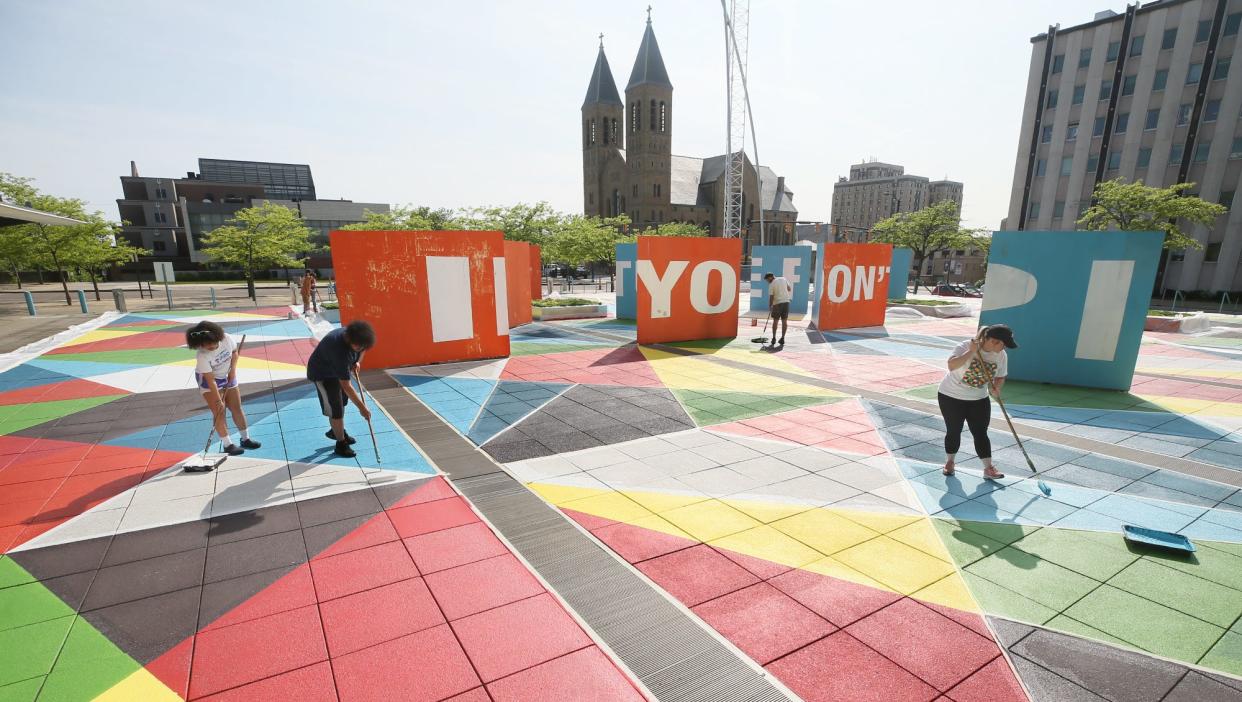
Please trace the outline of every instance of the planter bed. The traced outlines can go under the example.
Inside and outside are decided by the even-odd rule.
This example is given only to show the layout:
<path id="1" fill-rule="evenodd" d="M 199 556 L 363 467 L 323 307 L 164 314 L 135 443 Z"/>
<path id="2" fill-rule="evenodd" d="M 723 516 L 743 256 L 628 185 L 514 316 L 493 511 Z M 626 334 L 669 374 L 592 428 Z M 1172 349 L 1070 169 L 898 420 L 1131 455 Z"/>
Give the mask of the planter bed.
<path id="1" fill-rule="evenodd" d="M 917 311 L 926 316 L 941 318 L 966 317 L 971 316 L 972 312 L 969 306 L 961 304 L 939 305 L 923 305 L 921 304 L 908 302 L 897 305 L 890 304 L 888 309 L 909 309 Z"/>
<path id="2" fill-rule="evenodd" d="M 1152 331 L 1170 333 L 1192 333 L 1210 330 L 1211 324 L 1206 315 L 1201 312 L 1195 312 L 1183 315 L 1179 314 L 1175 316 L 1147 316 L 1144 327 L 1144 331 Z"/>
<path id="3" fill-rule="evenodd" d="M 585 318 L 598 318 L 607 317 L 607 305 L 603 304 L 589 305 L 532 307 L 532 318 L 536 321 L 544 321 Z"/>

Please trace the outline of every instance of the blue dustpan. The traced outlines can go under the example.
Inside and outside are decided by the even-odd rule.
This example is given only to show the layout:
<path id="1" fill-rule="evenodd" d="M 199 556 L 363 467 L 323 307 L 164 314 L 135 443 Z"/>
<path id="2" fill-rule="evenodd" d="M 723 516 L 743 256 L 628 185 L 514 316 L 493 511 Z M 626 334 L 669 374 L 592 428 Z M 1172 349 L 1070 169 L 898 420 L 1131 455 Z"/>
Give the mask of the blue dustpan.
<path id="1" fill-rule="evenodd" d="M 1170 532 L 1128 525 L 1123 525 L 1123 531 L 1125 539 L 1132 542 L 1155 547 L 1189 553 L 1196 551 L 1195 545 L 1185 536 Z"/>

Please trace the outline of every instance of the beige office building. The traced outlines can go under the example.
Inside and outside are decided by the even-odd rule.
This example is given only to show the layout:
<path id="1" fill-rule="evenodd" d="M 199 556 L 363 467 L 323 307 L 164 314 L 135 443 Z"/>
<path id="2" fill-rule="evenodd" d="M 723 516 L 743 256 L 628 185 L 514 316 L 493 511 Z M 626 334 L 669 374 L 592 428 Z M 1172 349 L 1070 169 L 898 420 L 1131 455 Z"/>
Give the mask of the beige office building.
<path id="1" fill-rule="evenodd" d="M 1194 194 L 1232 208 L 1211 227 L 1197 226 L 1187 229 L 1205 248 L 1172 253 L 1163 260 L 1157 286 L 1179 290 L 1242 291 L 1242 208 L 1232 207 L 1242 178 L 1242 67 L 1230 70 L 1241 41 L 1242 0 L 1161 0 L 1127 6 L 1124 12 L 1102 11 L 1091 22 L 1063 29 L 1055 26 L 1034 38 L 1009 211 L 1004 226 L 1016 230 L 1071 230 L 1090 203 L 1095 183 L 1120 177 L 1162 187 L 1181 182 L 1195 183 Z"/>
<path id="2" fill-rule="evenodd" d="M 946 199 L 955 201 L 960 208 L 962 201 L 963 183 L 948 180 L 932 181 L 926 177 L 905 174 L 903 166 L 875 161 L 851 165 L 848 179 L 842 176 L 834 186 L 831 214 L 831 224 L 836 225 L 839 238 L 857 240 L 876 223 L 900 212 L 913 212 Z"/>

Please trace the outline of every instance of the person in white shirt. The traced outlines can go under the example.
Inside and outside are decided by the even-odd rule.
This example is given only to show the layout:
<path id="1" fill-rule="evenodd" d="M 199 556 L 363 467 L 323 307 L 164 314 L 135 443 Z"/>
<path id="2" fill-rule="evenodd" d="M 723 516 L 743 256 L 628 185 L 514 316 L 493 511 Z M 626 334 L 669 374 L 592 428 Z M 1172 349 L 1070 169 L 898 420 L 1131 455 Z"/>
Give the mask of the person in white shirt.
<path id="1" fill-rule="evenodd" d="M 984 478 L 989 479 L 1003 478 L 1004 474 L 993 466 L 990 440 L 987 434 L 991 413 L 989 394 L 999 397 L 1007 374 L 1007 349 L 1017 348 L 1012 331 L 1007 325 L 999 324 L 982 328 L 975 338 L 960 343 L 953 351 L 947 362 L 949 372 L 940 383 L 938 390 L 938 403 L 947 428 L 944 443 L 946 459 L 942 473 L 951 477 L 955 470 L 955 457 L 960 445 L 963 423 L 968 424 L 974 443 L 975 451 L 984 465 Z"/>
<path id="2" fill-rule="evenodd" d="M 770 315 L 773 322 L 773 345 L 784 345 L 787 328 L 787 324 L 789 309 L 789 304 L 792 297 L 792 286 L 784 276 L 777 276 L 769 272 L 763 277 L 768 282 Z M 778 321 L 781 327 L 779 343 L 776 339 L 776 325 Z"/>
<path id="3" fill-rule="evenodd" d="M 186 331 L 186 341 L 189 348 L 196 351 L 195 376 L 208 407 L 212 410 L 214 427 L 224 446 L 225 453 L 234 456 L 243 454 L 245 449 L 258 449 L 262 445 L 249 436 L 247 419 L 242 408 L 240 391 L 236 377 L 236 368 L 239 357 L 238 343 L 232 336 L 227 334 L 221 326 L 213 322 L 201 321 Z M 240 446 L 234 443 L 228 430 L 225 414 L 226 406 L 232 415 L 241 437 Z"/>

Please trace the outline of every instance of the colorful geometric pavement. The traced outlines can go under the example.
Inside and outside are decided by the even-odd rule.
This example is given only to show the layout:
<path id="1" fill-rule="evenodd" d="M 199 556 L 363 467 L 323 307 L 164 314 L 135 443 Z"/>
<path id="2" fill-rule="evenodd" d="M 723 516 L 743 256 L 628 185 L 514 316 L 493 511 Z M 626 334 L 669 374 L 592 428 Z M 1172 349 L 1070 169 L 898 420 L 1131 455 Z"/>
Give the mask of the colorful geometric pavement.
<path id="1" fill-rule="evenodd" d="M 384 413 L 373 414 L 380 459 L 365 438 L 353 460 L 333 457 L 317 400 L 304 379 L 306 358 L 315 345 L 306 324 L 283 307 L 240 311 L 125 314 L 0 374 L 0 700 L 92 700 L 422 699 L 429 700 L 641 699 L 642 695 L 588 634 Z M 252 437 L 264 445 L 205 474 L 184 474 L 179 463 L 204 446 L 210 419 L 192 378 L 193 354 L 184 347 L 184 329 L 208 318 L 246 340 L 238 373 Z M 366 438 L 367 426 L 351 413 L 346 428 Z"/>
<path id="2" fill-rule="evenodd" d="M 956 478 L 940 475 L 942 425 L 933 403 L 946 352 L 975 329 L 973 320 L 891 320 L 882 328 L 820 333 L 797 326 L 777 354 L 747 341 L 759 332 L 742 319 L 737 340 L 639 348 L 632 325 L 610 320 L 528 325 L 512 332 L 512 358 L 391 370 L 391 377 L 543 499 L 556 507 L 784 687 L 804 700 L 1242 700 L 1242 491 L 1162 467 L 1178 459 L 1216 470 L 1242 470 L 1242 356 L 1231 330 L 1196 336 L 1148 334 L 1130 394 L 1009 382 L 1006 403 L 1020 425 L 1048 430 L 1024 443 L 1053 495 L 1039 493 L 1000 417 L 990 434 L 1006 480 L 982 481 L 978 459 L 963 449 Z M 645 694 L 384 412 L 373 415 L 381 460 L 364 437 L 353 460 L 335 458 L 303 366 L 314 342 L 305 322 L 281 308 L 120 316 L 0 375 L 0 699 L 268 699 L 640 700 Z M 182 336 L 186 326 L 205 317 L 247 337 L 238 376 L 253 436 L 264 444 L 206 474 L 185 474 L 178 463 L 202 447 L 209 425 Z M 1186 559 L 1128 545 L 1118 533 L 1126 523 L 1186 533 L 1200 549 Z M 352 413 L 346 427 L 361 439 L 368 428 Z M 1100 451 L 1081 450 L 1082 438 L 1099 440 Z"/>
<path id="3" fill-rule="evenodd" d="M 975 330 L 974 320 L 891 320 L 882 328 L 820 333 L 798 326 L 777 354 L 747 341 L 760 333 L 743 320 L 736 340 L 639 347 L 632 327 L 615 320 L 530 325 L 514 331 L 515 355 L 510 359 L 393 370 L 394 378 L 532 490 L 557 507 L 804 700 L 1242 699 L 1242 491 L 1159 467 L 1164 456 L 1242 471 L 1242 356 L 1175 335 L 1146 338 L 1133 391 L 1120 393 L 1012 382 L 1004 389 L 1011 412 L 1019 423 L 1147 452 L 1153 460 L 1142 464 L 1043 440 L 1025 442 L 1052 497 L 1041 495 L 998 414 L 991 434 L 997 462 L 1011 476 L 995 483 L 981 480 L 979 460 L 963 449 L 956 478 L 941 476 L 943 426 L 933 402 L 948 351 Z M 1126 523 L 1186 533 L 1200 549 L 1189 559 L 1127 545 L 1119 530 Z"/>

